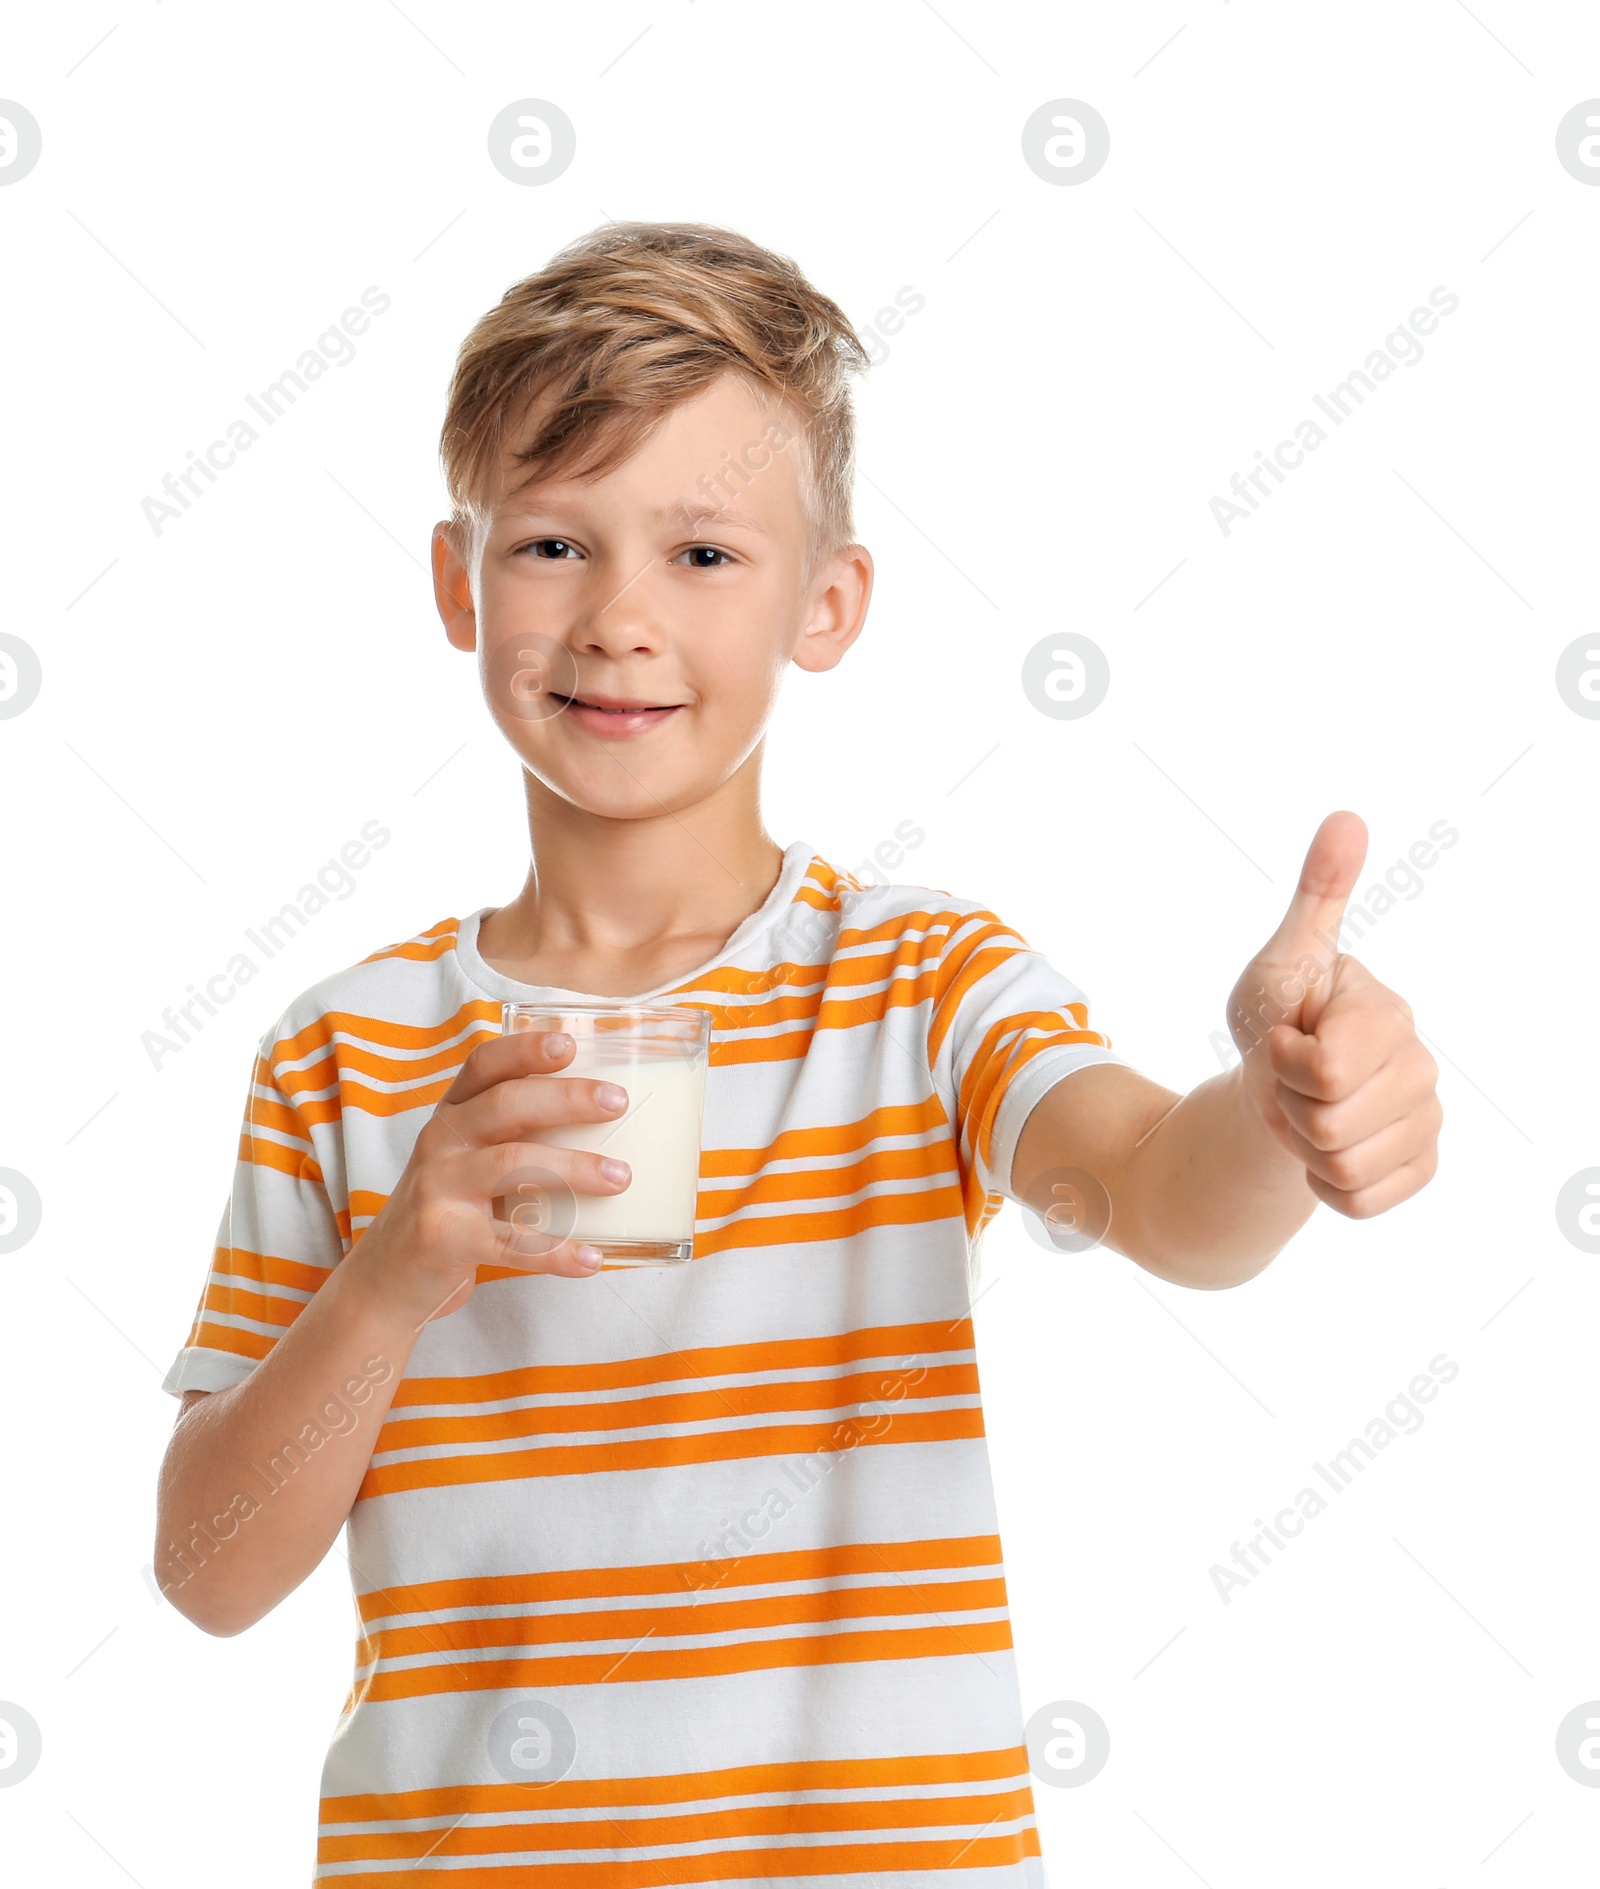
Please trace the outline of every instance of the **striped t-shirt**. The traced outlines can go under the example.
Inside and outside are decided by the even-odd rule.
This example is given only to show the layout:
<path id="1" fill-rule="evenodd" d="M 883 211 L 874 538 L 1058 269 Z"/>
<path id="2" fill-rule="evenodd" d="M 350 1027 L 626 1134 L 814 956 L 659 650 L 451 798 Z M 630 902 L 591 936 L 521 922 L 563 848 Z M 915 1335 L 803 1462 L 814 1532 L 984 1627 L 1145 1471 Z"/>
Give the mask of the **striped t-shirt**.
<path id="1" fill-rule="evenodd" d="M 422 1328 L 347 1524 L 359 1622 L 354 1678 L 323 1769 L 317 1878 L 358 1889 L 447 1881 L 456 1889 L 651 1889 L 678 1884 L 879 1883 L 1037 1889 L 1043 1882 L 970 1320 L 977 1242 L 1002 1205 L 1017 1137 L 1032 1106 L 1069 1070 L 1121 1058 L 1089 1023 L 1085 995 L 986 908 L 926 887 L 864 885 L 796 841 L 771 894 L 706 966 L 638 998 L 708 1008 L 713 1020 L 692 1262 L 573 1280 L 484 1267 L 465 1307 Z M 428 929 L 310 987 L 260 1042 L 230 1201 L 198 1313 L 164 1388 L 221 1390 L 245 1379 L 381 1209 L 422 1127 L 472 1047 L 498 1030 L 503 999 L 585 994 L 521 985 L 486 965 L 476 946 L 482 911 Z M 259 1506 L 288 1469 L 259 1465 Z"/>

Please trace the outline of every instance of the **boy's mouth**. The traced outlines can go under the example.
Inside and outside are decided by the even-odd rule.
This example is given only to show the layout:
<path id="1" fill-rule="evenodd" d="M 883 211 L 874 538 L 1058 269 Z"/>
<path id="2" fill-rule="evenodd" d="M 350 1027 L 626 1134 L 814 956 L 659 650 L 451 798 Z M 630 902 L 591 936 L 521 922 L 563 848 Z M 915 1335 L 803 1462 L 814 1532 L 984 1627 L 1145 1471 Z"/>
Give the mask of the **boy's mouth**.
<path id="1" fill-rule="evenodd" d="M 678 704 L 661 705 L 633 699 L 591 694 L 567 697 L 555 693 L 553 697 L 561 706 L 562 712 L 590 731 L 606 737 L 617 738 L 641 733 L 662 723 L 682 705 Z"/>

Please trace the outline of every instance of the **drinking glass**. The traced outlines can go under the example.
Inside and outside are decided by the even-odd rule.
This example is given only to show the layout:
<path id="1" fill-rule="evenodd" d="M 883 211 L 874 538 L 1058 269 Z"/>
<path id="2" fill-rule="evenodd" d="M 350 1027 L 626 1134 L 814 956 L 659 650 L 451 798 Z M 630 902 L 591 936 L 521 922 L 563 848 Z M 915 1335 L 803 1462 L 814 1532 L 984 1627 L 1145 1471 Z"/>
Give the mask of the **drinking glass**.
<path id="1" fill-rule="evenodd" d="M 550 1175 L 520 1184 L 521 1201 L 507 1204 L 512 1223 L 535 1228 L 549 1246 L 566 1237 L 598 1247 L 604 1268 L 673 1265 L 691 1260 L 698 1189 L 701 1127 L 711 1028 L 710 1011 L 686 1006 L 597 1006 L 510 1001 L 503 1004 L 503 1032 L 562 1031 L 574 1038 L 574 1055 L 557 1076 L 616 1082 L 628 1093 L 627 1113 L 609 1121 L 559 1124 L 537 1132 L 548 1145 L 594 1152 L 628 1161 L 632 1180 L 620 1194 L 601 1196 L 577 1192 Z"/>

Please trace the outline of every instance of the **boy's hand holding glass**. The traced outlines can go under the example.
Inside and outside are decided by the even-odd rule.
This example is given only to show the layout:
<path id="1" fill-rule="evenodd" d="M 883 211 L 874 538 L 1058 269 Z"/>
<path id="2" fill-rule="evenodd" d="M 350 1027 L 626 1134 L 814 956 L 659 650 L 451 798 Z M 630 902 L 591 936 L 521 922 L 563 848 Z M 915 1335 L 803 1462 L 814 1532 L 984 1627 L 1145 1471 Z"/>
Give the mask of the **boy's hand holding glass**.
<path id="1" fill-rule="evenodd" d="M 601 1252 L 569 1233 L 578 1196 L 617 1196 L 629 1185 L 628 1165 L 600 1152 L 560 1145 L 546 1136 L 581 1125 L 613 1123 L 628 1114 L 628 1096 L 613 1083 L 556 1074 L 573 1060 L 576 1045 L 564 1032 L 540 1031 L 498 1036 L 474 1047 L 417 1139 L 399 1182 L 346 1261 L 373 1272 L 387 1301 L 411 1312 L 417 1326 L 459 1309 L 471 1297 L 479 1266 L 511 1266 L 528 1271 L 586 1278 L 600 1268 Z M 518 1172 L 543 1176 L 537 1226 L 527 1225 L 527 1196 L 516 1196 Z M 507 1196 L 509 1182 L 513 1218 L 495 1217 L 493 1209 Z"/>

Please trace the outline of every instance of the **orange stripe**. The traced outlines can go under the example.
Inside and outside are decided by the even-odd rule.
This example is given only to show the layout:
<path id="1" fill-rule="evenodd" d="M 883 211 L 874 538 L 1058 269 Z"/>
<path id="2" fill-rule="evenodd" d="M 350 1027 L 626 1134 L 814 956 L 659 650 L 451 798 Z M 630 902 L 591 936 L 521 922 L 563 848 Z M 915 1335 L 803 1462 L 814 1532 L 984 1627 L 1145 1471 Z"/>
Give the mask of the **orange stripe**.
<path id="1" fill-rule="evenodd" d="M 726 1251 L 799 1243 L 822 1242 L 857 1237 L 873 1227 L 888 1225 L 927 1225 L 952 1218 L 962 1213 L 962 1197 L 954 1177 L 948 1186 L 907 1193 L 870 1196 L 845 1208 L 738 1220 L 713 1232 L 696 1233 L 692 1257 L 698 1260 Z"/>
<path id="2" fill-rule="evenodd" d="M 259 1362 L 305 1307 L 306 1301 L 272 1295 L 265 1290 L 269 1283 L 314 1293 L 328 1277 L 328 1269 L 240 1247 L 216 1247 L 213 1254 L 212 1271 L 220 1278 L 206 1281 L 185 1346 L 215 1349 Z M 214 1321 L 223 1313 L 281 1327 L 277 1333 L 267 1335 L 239 1330 Z"/>
<path id="3" fill-rule="evenodd" d="M 529 1406 L 507 1411 L 385 1421 L 373 1451 L 375 1457 L 399 1450 L 500 1441 L 511 1438 L 702 1422 L 776 1412 L 843 1409 L 882 1398 L 898 1404 L 906 1399 L 906 1373 L 878 1370 L 838 1377 L 790 1379 L 778 1382 L 676 1392 L 621 1401 Z M 975 1366 L 971 1363 L 917 1368 L 916 1398 L 976 1396 L 979 1388 Z"/>
<path id="4" fill-rule="evenodd" d="M 274 1062 L 299 1061 L 314 1050 L 329 1050 L 335 1046 L 335 1033 L 346 1040 L 337 1046 L 341 1052 L 355 1044 L 421 1051 L 436 1047 L 475 1024 L 484 1023 L 499 1027 L 501 1004 L 485 997 L 462 1002 L 450 1015 L 433 1024 L 413 1025 L 391 1018 L 338 1010 L 324 1010 L 293 1034 L 277 1039 L 273 1046 Z"/>
<path id="5" fill-rule="evenodd" d="M 238 1246 L 217 1246 L 214 1255 L 213 1270 L 241 1279 L 251 1288 L 272 1285 L 314 1293 L 327 1278 L 329 1268 Z"/>
<path id="6" fill-rule="evenodd" d="M 340 1017 L 341 1030 L 354 1031 L 358 1024 L 361 1032 L 338 1043 L 336 1052 L 342 1072 L 354 1072 L 369 1081 L 398 1084 L 415 1083 L 419 1078 L 453 1077 L 474 1047 L 499 1035 L 500 1007 L 476 1002 L 463 1007 L 436 1029 L 409 1029 L 416 1042 L 385 1043 L 397 1033 L 393 1027 L 380 1034 L 375 1022 L 364 1018 Z M 412 1049 L 415 1053 L 403 1057 L 382 1055 L 380 1046 Z"/>
<path id="7" fill-rule="evenodd" d="M 683 1844 L 764 1836 L 790 1837 L 812 1833 L 924 1828 L 945 1825 L 977 1826 L 1034 1815 L 1031 1788 L 969 1796 L 738 1807 L 617 1822 L 611 1819 L 465 1826 L 457 1829 L 442 1843 L 437 1828 L 321 1837 L 318 1846 L 318 1864 L 449 1856 L 511 1854 Z M 543 1791 L 529 1791 L 527 1808 L 542 1807 Z M 767 1846 L 760 1846 L 751 1860 L 771 1855 Z M 660 1859 L 663 1871 L 676 1866 L 676 1859 Z"/>
<path id="8" fill-rule="evenodd" d="M 404 958 L 431 961 L 456 948 L 460 922 L 455 918 L 448 918 L 437 923 L 411 939 L 382 948 L 360 962 L 372 963 L 391 958 Z"/>
<path id="9" fill-rule="evenodd" d="M 684 1885 L 750 1877 L 753 1873 L 768 1877 L 863 1875 L 870 1880 L 882 1880 L 881 1872 L 951 1868 L 997 1868 L 1040 1853 L 1037 1831 L 1031 1826 L 1014 1836 L 876 1843 L 727 1852 L 710 1855 L 673 1857 L 667 1865 L 650 1859 L 545 1866 L 562 1889 L 664 1889 L 664 1884 Z M 470 1866 L 447 1871 L 448 1889 L 508 1889 L 506 1867 L 494 1863 L 482 1868 Z M 341 1889 L 403 1889 L 407 1873 L 385 1870 L 344 1874 L 334 1879 Z M 519 1866 L 519 1880 L 525 1880 L 542 1866 L 530 1862 Z M 446 1837 L 434 1855 L 450 1854 L 453 1837 Z"/>
<path id="10" fill-rule="evenodd" d="M 246 1165 L 282 1172 L 295 1181 L 305 1180 L 320 1184 L 325 1183 L 321 1166 L 312 1155 L 251 1133 L 247 1124 L 241 1133 L 238 1160 Z"/>
<path id="11" fill-rule="evenodd" d="M 275 1340 L 266 1336 L 229 1327 L 217 1326 L 203 1320 L 192 1330 L 187 1342 L 188 1347 L 215 1350 L 259 1362 L 266 1357 Z"/>
<path id="12" fill-rule="evenodd" d="M 525 1574 L 459 1578 L 371 1590 L 357 1597 L 362 1621 L 389 1615 L 526 1603 L 533 1600 L 596 1599 L 680 1591 L 691 1584 L 688 1569 L 702 1565 L 672 1562 L 586 1569 L 561 1569 Z M 997 1534 L 877 1543 L 842 1543 L 826 1547 L 755 1552 L 740 1557 L 740 1585 L 820 1580 L 845 1575 L 893 1570 L 914 1572 L 998 1565 L 1002 1548 Z"/>
<path id="13" fill-rule="evenodd" d="M 281 1090 L 269 1080 L 258 1085 L 270 1089 L 267 1096 L 252 1096 L 242 1128 L 241 1138 L 248 1144 L 257 1136 L 269 1130 L 289 1141 L 303 1144 L 299 1150 L 308 1160 L 315 1161 L 315 1145 L 310 1136 L 307 1121 L 283 1096 Z"/>
<path id="14" fill-rule="evenodd" d="M 358 1500 L 421 1488 L 454 1487 L 551 1475 L 611 1473 L 794 1453 L 826 1452 L 860 1446 L 976 1439 L 984 1435 L 981 1409 L 973 1407 L 926 1414 L 910 1413 L 891 1420 L 882 1435 L 860 1434 L 863 1421 L 853 1418 L 830 1424 L 767 1426 L 757 1429 L 650 1439 L 631 1439 L 588 1445 L 556 1445 L 536 1450 L 422 1459 L 369 1468 L 358 1489 Z"/>
<path id="15" fill-rule="evenodd" d="M 924 1787 L 1018 1779 L 1026 1787 L 1027 1755 L 1021 1744 L 999 1749 L 851 1759 L 806 1759 L 688 1772 L 601 1779 L 566 1778 L 538 1787 L 537 1806 L 547 1810 L 602 1809 L 695 1802 L 740 1795 Z M 393 1793 L 370 1793 L 322 1798 L 320 1812 L 323 1824 L 515 1812 L 531 1807 L 528 1785 L 507 1783 L 440 1786 Z"/>
<path id="16" fill-rule="evenodd" d="M 269 1076 L 258 1085 L 272 1090 L 269 1098 L 254 1097 L 244 1130 L 247 1139 L 253 1131 L 275 1128 L 284 1135 L 305 1142 L 308 1160 L 315 1157 L 315 1146 L 310 1129 L 340 1120 L 339 1098 L 319 1096 L 315 1092 L 338 1084 L 338 1066 L 331 1056 L 307 1070 L 288 1072 L 282 1084 Z"/>
<path id="17" fill-rule="evenodd" d="M 232 1284 L 207 1286 L 204 1301 L 204 1311 L 214 1313 L 226 1313 L 280 1326 L 286 1328 L 305 1307 L 305 1301 L 288 1300 L 251 1291 L 246 1285 L 236 1281 Z"/>
<path id="18" fill-rule="evenodd" d="M 356 1188 L 351 1190 L 349 1197 L 349 1211 L 352 1222 L 358 1219 L 372 1219 L 381 1211 L 390 1196 Z M 486 1269 L 498 1275 L 508 1271 L 506 1268 L 480 1269 L 480 1279 Z"/>
<path id="19" fill-rule="evenodd" d="M 827 1158 L 854 1153 L 875 1140 L 921 1136 L 946 1124 L 946 1117 L 936 1095 L 915 1104 L 884 1105 L 848 1122 L 787 1129 L 779 1133 L 769 1145 L 708 1149 L 703 1152 L 701 1172 L 702 1180 L 756 1176 L 765 1165 L 796 1159 Z"/>
<path id="20" fill-rule="evenodd" d="M 948 1144 L 935 1142 L 924 1146 L 872 1150 L 851 1163 L 767 1173 L 731 1189 L 699 1188 L 696 1214 L 703 1220 L 782 1201 L 826 1203 L 840 1202 L 875 1185 L 957 1173 L 954 1152 Z"/>
<path id="21" fill-rule="evenodd" d="M 1088 1045 L 1109 1047 L 1108 1040 L 1096 1031 L 1085 1029 L 1072 1030 L 1061 1028 L 1062 1011 L 1015 1012 L 989 1030 L 970 1063 L 958 1104 L 963 1121 L 980 1123 L 984 1131 L 984 1158 L 987 1163 L 993 1122 L 1005 1089 L 1038 1054 L 1057 1045 Z M 1023 1034 L 1031 1028 L 1042 1034 L 1029 1037 Z M 1084 1008 L 1081 1004 L 1067 1007 L 1074 1013 Z"/>
<path id="22" fill-rule="evenodd" d="M 935 1059 L 966 995 L 989 974 L 1000 969 L 1024 947 L 1015 942 L 1015 936 L 996 920 L 967 935 L 949 949 L 940 964 L 934 1017 L 930 1025 L 928 1048 L 930 1060 Z"/>
<path id="23" fill-rule="evenodd" d="M 803 1338 L 750 1341 L 567 1365 L 536 1365 L 473 1376 L 408 1377 L 395 1394 L 394 1406 L 491 1402 L 550 1392 L 631 1388 L 701 1377 L 822 1368 L 869 1358 L 972 1350 L 975 1338 L 969 1316 L 946 1322 L 941 1320 L 861 1328 Z"/>
<path id="24" fill-rule="evenodd" d="M 529 1690 L 550 1686 L 646 1682 L 776 1669 L 916 1658 L 956 1658 L 1012 1648 L 1008 1620 L 948 1626 L 865 1630 L 696 1648 L 658 1646 L 649 1640 L 631 1652 L 482 1660 L 376 1671 L 356 1688 L 362 1703 L 484 1690 Z"/>
<path id="25" fill-rule="evenodd" d="M 688 1605 L 525 1615 L 502 1615 L 489 1619 L 431 1620 L 426 1627 L 389 1627 L 363 1636 L 358 1656 L 360 1666 L 414 1656 L 509 1647 L 547 1647 L 601 1640 L 636 1640 L 648 1633 L 657 1639 L 751 1631 L 767 1627 L 926 1614 L 946 1616 L 1006 1607 L 1004 1579 L 995 1578 L 937 1583 L 923 1590 L 903 1582 L 722 1601 L 701 1600 Z"/>
<path id="26" fill-rule="evenodd" d="M 787 971 L 741 969 L 735 987 L 742 995 L 758 997 L 767 989 L 774 995 L 758 1003 L 708 1005 L 716 1030 L 726 1032 L 731 1041 L 719 1046 L 729 1053 L 729 1060 L 757 1060 L 776 1045 L 791 1051 L 799 1030 L 757 1040 L 754 1030 L 772 1031 L 774 1024 L 808 1024 L 814 1020 L 826 1028 L 838 1028 L 852 1010 L 857 1018 L 881 1015 L 888 1006 L 925 1003 L 937 965 L 937 941 L 911 941 L 876 955 L 792 964 Z M 855 939 L 846 932 L 839 940 L 840 952 Z"/>

